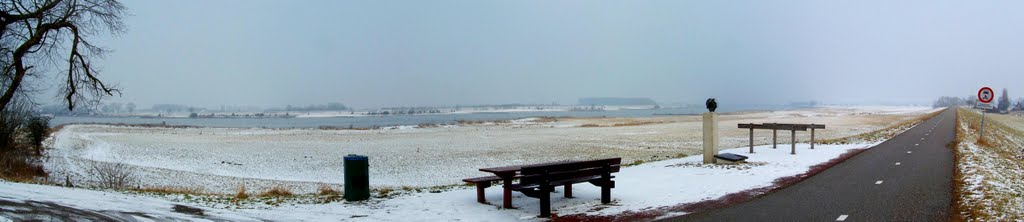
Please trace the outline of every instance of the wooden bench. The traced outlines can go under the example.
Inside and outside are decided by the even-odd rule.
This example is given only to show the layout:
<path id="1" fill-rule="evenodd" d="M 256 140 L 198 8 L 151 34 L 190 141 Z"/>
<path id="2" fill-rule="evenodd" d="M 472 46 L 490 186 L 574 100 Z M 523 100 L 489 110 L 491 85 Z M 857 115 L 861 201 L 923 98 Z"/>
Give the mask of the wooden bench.
<path id="1" fill-rule="evenodd" d="M 494 182 L 503 180 L 502 178 L 497 176 L 486 176 L 484 177 L 469 178 L 461 180 L 467 183 L 475 184 L 477 191 L 477 201 L 480 203 L 486 203 L 484 189 L 492 186 Z"/>
<path id="2" fill-rule="evenodd" d="M 540 199 L 540 217 L 550 217 L 550 193 L 558 186 L 564 186 L 564 196 L 568 198 L 572 198 L 572 184 L 579 183 L 588 182 L 596 186 L 601 187 L 601 203 L 606 204 L 611 201 L 610 191 L 615 185 L 613 179 L 612 173 L 619 172 L 620 168 L 621 158 L 598 159 L 597 160 L 570 162 L 565 162 L 527 166 L 522 168 L 518 176 L 520 183 L 511 185 L 511 189 L 522 193 L 527 196 Z"/>

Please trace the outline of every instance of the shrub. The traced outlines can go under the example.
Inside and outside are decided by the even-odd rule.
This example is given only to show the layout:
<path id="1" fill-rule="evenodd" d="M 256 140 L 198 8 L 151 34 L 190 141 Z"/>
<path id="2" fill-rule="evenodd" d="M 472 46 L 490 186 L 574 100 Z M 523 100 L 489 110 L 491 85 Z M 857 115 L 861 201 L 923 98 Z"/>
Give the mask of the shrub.
<path id="1" fill-rule="evenodd" d="M 26 182 L 33 181 L 39 177 L 47 177 L 48 175 L 42 165 L 40 160 L 24 150 L 19 149 L 17 150 L 0 151 L 0 177 L 13 181 L 19 181 Z"/>
<path id="2" fill-rule="evenodd" d="M 36 116 L 28 119 L 28 121 L 25 127 L 27 132 L 27 135 L 30 141 L 35 148 L 37 156 L 41 154 L 42 143 L 48 135 L 49 131 L 49 123 L 50 117 L 42 116 Z"/>
<path id="3" fill-rule="evenodd" d="M 237 192 L 235 196 L 235 198 L 240 199 L 247 199 L 248 197 L 248 195 L 244 183 L 240 185 Z"/>
<path id="4" fill-rule="evenodd" d="M 97 177 L 100 188 L 115 189 L 123 189 L 132 187 L 139 181 L 136 174 L 131 166 L 122 162 L 112 163 L 102 163 L 98 162 L 93 164 L 92 169 L 92 173 Z"/>
<path id="5" fill-rule="evenodd" d="M 275 185 L 270 189 L 259 195 L 262 197 L 274 197 L 291 196 L 293 195 L 288 188 L 284 187 L 280 185 Z"/>
<path id="6" fill-rule="evenodd" d="M 24 126 L 31 114 L 31 110 L 29 106 L 25 105 L 25 103 L 16 100 L 8 105 L 9 106 L 0 113 L 0 151 L 14 150 L 17 144 L 18 131 Z"/>
<path id="7" fill-rule="evenodd" d="M 331 186 L 324 184 L 318 188 L 318 191 L 319 195 L 328 196 L 336 196 L 340 195 L 340 192 L 334 189 Z"/>

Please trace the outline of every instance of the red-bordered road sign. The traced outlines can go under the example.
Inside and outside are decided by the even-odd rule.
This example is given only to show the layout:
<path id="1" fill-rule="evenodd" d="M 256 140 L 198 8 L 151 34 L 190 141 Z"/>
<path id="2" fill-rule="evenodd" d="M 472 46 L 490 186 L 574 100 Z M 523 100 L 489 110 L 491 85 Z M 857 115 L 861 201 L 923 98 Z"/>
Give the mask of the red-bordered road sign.
<path id="1" fill-rule="evenodd" d="M 989 103 L 995 98 L 994 93 L 992 89 L 988 87 L 984 87 L 979 90 L 978 94 L 978 98 L 980 102 L 985 103 Z"/>

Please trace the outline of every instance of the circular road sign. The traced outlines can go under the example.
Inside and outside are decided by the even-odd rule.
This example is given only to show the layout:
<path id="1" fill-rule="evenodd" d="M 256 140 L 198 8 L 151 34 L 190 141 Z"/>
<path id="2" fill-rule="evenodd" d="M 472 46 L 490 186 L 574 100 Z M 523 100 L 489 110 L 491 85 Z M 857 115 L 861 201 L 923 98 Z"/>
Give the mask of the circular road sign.
<path id="1" fill-rule="evenodd" d="M 985 103 L 989 103 L 993 100 L 994 96 L 994 93 L 992 89 L 988 87 L 984 87 L 979 90 L 978 94 L 978 98 L 980 102 Z"/>

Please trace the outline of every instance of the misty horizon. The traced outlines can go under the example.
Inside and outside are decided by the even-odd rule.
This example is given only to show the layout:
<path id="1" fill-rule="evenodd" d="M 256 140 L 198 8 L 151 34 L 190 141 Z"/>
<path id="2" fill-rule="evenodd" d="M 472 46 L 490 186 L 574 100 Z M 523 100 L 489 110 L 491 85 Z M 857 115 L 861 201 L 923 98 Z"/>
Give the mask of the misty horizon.
<path id="1" fill-rule="evenodd" d="M 705 98 L 714 97 L 725 104 L 786 104 L 808 100 L 828 104 L 886 105 L 929 104 L 940 96 L 969 96 L 982 86 L 1009 90 L 1011 97 L 1018 98 L 1016 83 L 1024 82 L 1024 68 L 1015 62 L 1024 46 L 1018 39 L 1024 32 L 1014 22 L 1023 18 L 1011 6 L 937 1 L 884 2 L 754 2 L 746 3 L 657 1 L 637 3 L 596 2 L 477 2 L 464 4 L 356 2 L 317 2 L 313 4 L 281 4 L 272 1 L 222 2 L 176 1 L 172 2 L 125 2 L 132 15 L 124 18 L 129 30 L 118 36 L 105 36 L 95 42 L 114 51 L 101 61 L 102 78 L 121 88 L 123 93 L 104 102 L 137 103 L 141 109 L 154 104 L 182 104 L 199 107 L 240 106 L 274 107 L 339 102 L 352 107 L 440 106 L 487 104 L 571 104 L 582 97 L 647 97 L 664 104 L 701 104 Z M 36 99 L 43 104 L 60 103 L 53 95 Z"/>

